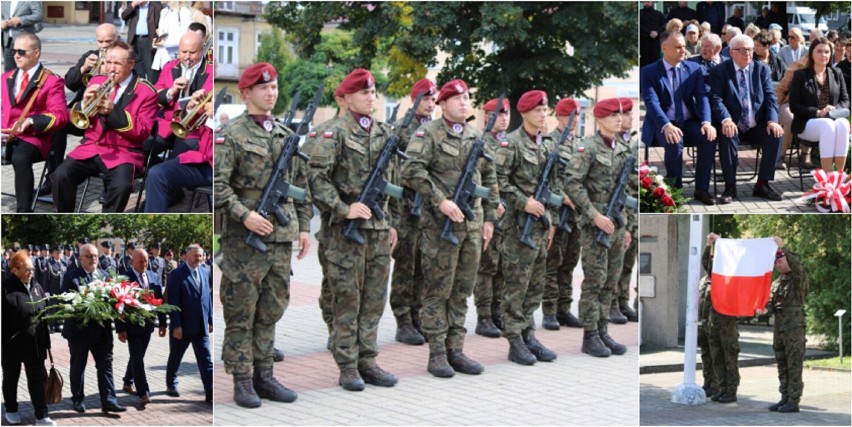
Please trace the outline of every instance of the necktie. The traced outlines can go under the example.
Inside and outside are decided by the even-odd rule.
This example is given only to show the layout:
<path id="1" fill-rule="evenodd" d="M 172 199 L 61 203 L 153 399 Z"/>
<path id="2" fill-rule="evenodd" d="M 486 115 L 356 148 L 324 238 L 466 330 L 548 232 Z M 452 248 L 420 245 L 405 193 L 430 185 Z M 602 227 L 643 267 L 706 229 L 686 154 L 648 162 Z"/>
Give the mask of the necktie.
<path id="1" fill-rule="evenodd" d="M 739 86 L 739 93 L 742 109 L 742 115 L 737 124 L 737 126 L 740 132 L 745 132 L 749 130 L 749 118 L 748 120 L 749 112 L 749 98 L 746 80 L 745 69 L 740 69 Z"/>
<path id="2" fill-rule="evenodd" d="M 25 72 L 22 71 L 23 75 L 16 99 L 16 103 L 20 101 L 22 97 L 29 82 L 29 73 Z"/>
<path id="3" fill-rule="evenodd" d="M 199 290 L 201 285 L 200 277 L 198 269 L 195 269 L 193 272 L 193 277 L 195 281 L 196 285 L 196 286 Z"/>
<path id="4" fill-rule="evenodd" d="M 142 273 L 140 277 L 141 277 L 142 285 L 143 285 L 143 289 L 147 289 L 148 287 L 147 278 L 147 274 L 143 273 Z"/>
<path id="5" fill-rule="evenodd" d="M 679 89 L 680 83 L 679 75 L 677 67 L 671 67 L 672 77 L 672 89 L 674 97 L 674 102 L 675 118 L 677 123 L 680 124 L 684 121 L 684 116 L 682 108 L 683 100 L 682 93 Z"/>
<path id="6" fill-rule="evenodd" d="M 111 99 L 114 103 L 116 98 L 116 97 L 119 87 L 120 89 L 120 84 L 115 84 L 113 90 L 112 89 Z"/>

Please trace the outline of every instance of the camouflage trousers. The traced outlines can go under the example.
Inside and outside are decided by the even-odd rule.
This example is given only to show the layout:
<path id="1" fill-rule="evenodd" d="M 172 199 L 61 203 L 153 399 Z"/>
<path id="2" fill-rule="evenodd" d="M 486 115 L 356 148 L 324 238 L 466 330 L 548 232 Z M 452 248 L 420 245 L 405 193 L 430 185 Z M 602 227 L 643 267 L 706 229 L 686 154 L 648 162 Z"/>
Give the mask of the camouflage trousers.
<path id="1" fill-rule="evenodd" d="M 440 227 L 423 227 L 420 237 L 421 258 L 424 276 L 429 279 L 424 282 L 423 295 L 423 304 L 420 314 L 421 326 L 426 336 L 431 353 L 442 353 L 449 349 L 462 350 L 467 330 L 464 326 L 467 309 L 467 298 L 471 296 L 476 279 L 482 245 L 482 231 L 453 231 L 459 240 L 457 246 L 440 238 Z"/>
<path id="2" fill-rule="evenodd" d="M 597 330 L 608 324 L 611 304 L 615 284 L 622 271 L 624 250 L 624 228 L 618 229 L 613 233 L 609 235 L 610 247 L 609 249 L 596 242 L 595 238 L 599 230 L 592 222 L 583 226 L 582 235 L 582 258 L 583 278 L 579 308 L 579 314 L 585 331 Z"/>
<path id="3" fill-rule="evenodd" d="M 550 249 L 547 253 L 546 270 L 546 278 L 542 303 L 542 310 L 544 315 L 552 315 L 569 312 L 573 301 L 573 272 L 579 261 L 582 247 L 582 230 L 577 224 L 573 224 L 572 232 L 568 233 L 557 229 Z"/>
<path id="4" fill-rule="evenodd" d="M 716 381 L 716 385 L 720 392 L 724 391 L 735 394 L 738 388 L 740 377 L 738 370 L 738 356 L 740 351 L 739 336 L 736 317 L 722 315 L 711 311 L 710 320 L 710 331 L 709 342 L 711 350 L 711 354 Z"/>
<path id="5" fill-rule="evenodd" d="M 399 223 L 397 243 L 392 254 L 394 264 L 391 281 L 390 306 L 399 325 L 419 323 L 419 312 L 422 305 L 422 290 L 424 279 L 421 263 L 419 246 L 420 222 L 419 218 L 410 216 L 406 213 Z"/>
<path id="6" fill-rule="evenodd" d="M 330 335 L 333 329 L 333 303 L 332 292 L 329 283 L 327 266 L 328 262 L 326 256 L 327 243 L 322 228 L 316 235 L 318 246 L 317 254 L 323 277 L 322 276 L 319 301 L 319 305 L 324 323 L 325 323 Z"/>
<path id="7" fill-rule="evenodd" d="M 629 302 L 630 296 L 630 283 L 633 276 L 632 272 L 637 258 L 638 250 L 638 237 L 633 232 L 631 242 L 624 254 L 623 268 L 620 276 L 618 280 L 618 287 L 613 299 L 613 302 L 618 304 L 622 303 L 626 306 Z"/>
<path id="8" fill-rule="evenodd" d="M 802 378 L 803 360 L 806 346 L 805 325 L 805 319 L 801 309 L 787 309 L 783 311 L 776 311 L 773 339 L 773 348 L 777 364 L 780 393 L 790 401 L 798 403 L 801 398 L 804 386 Z"/>
<path id="9" fill-rule="evenodd" d="M 222 274 L 219 291 L 225 327 L 222 349 L 222 358 L 227 374 L 250 374 L 253 367 L 267 367 L 272 366 L 276 322 L 281 318 L 289 303 L 290 295 L 289 283 L 292 243 L 267 243 L 268 249 L 265 255 L 245 246 L 241 239 L 222 238 L 222 247 L 233 249 L 223 251 L 221 266 Z"/>
<path id="10" fill-rule="evenodd" d="M 360 245 L 342 236 L 344 224 L 336 224 L 328 227 L 328 245 L 325 251 L 329 284 L 333 295 L 333 350 L 334 358 L 339 368 L 358 368 L 365 369 L 375 366 L 375 359 L 378 353 L 376 341 L 378 324 L 383 312 L 387 297 L 387 287 L 390 259 L 389 230 L 381 230 L 359 229 L 365 240 L 364 245 Z"/>
<path id="11" fill-rule="evenodd" d="M 502 319 L 504 327 L 503 336 L 510 340 L 526 333 L 533 332 L 535 328 L 533 313 L 541 303 L 544 287 L 546 267 L 547 245 L 547 230 L 538 225 L 534 227 L 531 237 L 537 248 L 532 249 L 520 242 L 520 229 L 516 226 L 510 225 L 505 227 L 501 251 L 504 278 L 503 313 Z"/>
<path id="12" fill-rule="evenodd" d="M 697 343 L 701 350 L 700 354 L 702 366 L 703 386 L 708 387 L 716 387 L 715 373 L 713 369 L 713 363 L 712 354 L 709 342 L 709 326 L 706 324 L 707 320 L 704 320 L 704 324 L 699 325 L 698 332 Z"/>
<path id="13" fill-rule="evenodd" d="M 481 255 L 476 284 L 473 291 L 474 299 L 478 317 L 485 317 L 490 318 L 502 315 L 502 304 L 504 288 L 504 281 L 502 271 L 501 249 L 502 241 L 502 231 L 495 230 L 488 250 Z"/>

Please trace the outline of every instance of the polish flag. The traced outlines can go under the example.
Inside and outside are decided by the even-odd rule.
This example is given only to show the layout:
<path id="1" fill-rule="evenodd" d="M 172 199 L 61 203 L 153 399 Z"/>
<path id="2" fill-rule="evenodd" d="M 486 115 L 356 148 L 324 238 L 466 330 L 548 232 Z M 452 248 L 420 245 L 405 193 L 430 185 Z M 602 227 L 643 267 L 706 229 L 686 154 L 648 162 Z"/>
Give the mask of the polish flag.
<path id="1" fill-rule="evenodd" d="M 715 252 L 711 282 L 711 294 L 713 307 L 719 314 L 752 317 L 757 309 L 763 309 L 768 301 L 777 245 L 773 238 L 750 239 L 726 239 L 718 238 L 715 243 Z"/>

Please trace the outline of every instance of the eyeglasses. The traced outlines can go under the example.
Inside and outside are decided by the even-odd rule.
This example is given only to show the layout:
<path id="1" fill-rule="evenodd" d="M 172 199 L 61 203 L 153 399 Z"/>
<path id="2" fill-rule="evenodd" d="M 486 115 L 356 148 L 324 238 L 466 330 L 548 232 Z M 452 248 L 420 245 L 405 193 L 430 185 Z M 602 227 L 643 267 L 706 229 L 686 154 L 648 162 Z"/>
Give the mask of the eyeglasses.
<path id="1" fill-rule="evenodd" d="M 28 273 L 33 273 L 35 271 L 34 268 L 19 268 L 19 270 Z"/>
<path id="2" fill-rule="evenodd" d="M 24 49 L 12 49 L 12 52 L 17 55 L 22 56 L 26 56 L 29 51 Z"/>
<path id="3" fill-rule="evenodd" d="M 750 54 L 755 50 L 752 48 L 740 48 L 736 49 L 729 49 L 734 52 L 738 52 L 742 54 Z"/>

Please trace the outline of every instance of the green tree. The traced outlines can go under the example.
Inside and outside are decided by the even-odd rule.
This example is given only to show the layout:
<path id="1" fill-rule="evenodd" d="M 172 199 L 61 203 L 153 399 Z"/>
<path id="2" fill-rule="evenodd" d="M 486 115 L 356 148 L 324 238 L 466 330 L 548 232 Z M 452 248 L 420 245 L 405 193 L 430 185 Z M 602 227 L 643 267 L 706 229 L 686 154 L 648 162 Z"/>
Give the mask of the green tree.
<path id="1" fill-rule="evenodd" d="M 837 2 L 815 1 L 806 1 L 802 2 L 795 2 L 796 6 L 811 8 L 815 10 L 815 22 L 818 23 L 822 17 L 838 12 L 844 13 L 848 16 L 850 13 L 850 3 L 847 1 Z"/>
<path id="2" fill-rule="evenodd" d="M 276 70 L 283 70 L 293 61 L 294 57 L 289 48 L 280 29 L 274 27 L 268 32 L 261 33 L 261 41 L 255 62 L 267 62 L 273 65 Z M 279 72 L 277 80 L 279 88 L 278 98 L 272 113 L 277 115 L 285 111 L 289 103 L 291 95 L 289 92 L 280 89 L 285 87 L 288 81 L 284 73 Z"/>

